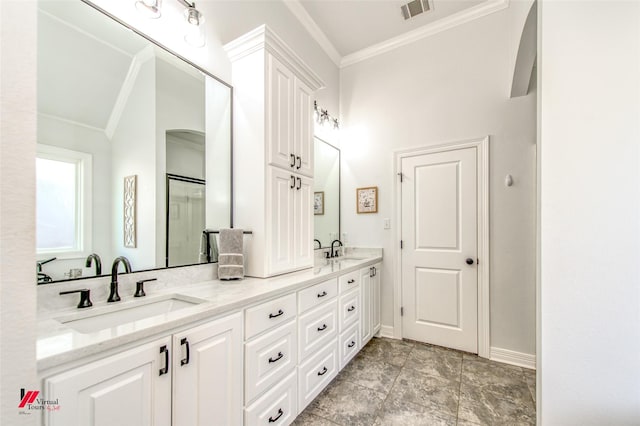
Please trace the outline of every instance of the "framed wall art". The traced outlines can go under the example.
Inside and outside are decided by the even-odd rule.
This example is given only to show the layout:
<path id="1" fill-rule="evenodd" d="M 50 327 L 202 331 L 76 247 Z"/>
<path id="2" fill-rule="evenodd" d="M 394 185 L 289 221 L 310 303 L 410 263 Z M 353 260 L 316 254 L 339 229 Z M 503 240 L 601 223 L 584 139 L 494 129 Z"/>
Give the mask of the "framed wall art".
<path id="1" fill-rule="evenodd" d="M 314 215 L 324 215 L 324 191 L 319 191 L 321 192 L 314 192 L 314 202 L 313 206 L 314 210 Z"/>
<path id="2" fill-rule="evenodd" d="M 124 236 L 124 246 L 128 248 L 136 248 L 137 243 L 136 238 L 136 201 L 137 195 L 136 191 L 137 181 L 137 175 L 133 175 L 124 177 L 124 210 L 123 214 Z"/>
<path id="3" fill-rule="evenodd" d="M 363 188 L 357 188 L 356 192 L 357 214 L 365 213 L 378 213 L 378 187 L 365 187 Z"/>

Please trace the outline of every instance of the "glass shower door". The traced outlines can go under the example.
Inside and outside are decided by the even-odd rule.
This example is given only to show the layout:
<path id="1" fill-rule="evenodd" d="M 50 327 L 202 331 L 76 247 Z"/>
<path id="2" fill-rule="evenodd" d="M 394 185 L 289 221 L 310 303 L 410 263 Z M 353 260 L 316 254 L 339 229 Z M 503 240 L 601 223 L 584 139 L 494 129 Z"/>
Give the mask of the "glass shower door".
<path id="1" fill-rule="evenodd" d="M 200 256 L 201 250 L 202 232 L 205 227 L 205 180 L 167 174 L 167 255 L 166 266 L 188 265 L 202 262 Z"/>

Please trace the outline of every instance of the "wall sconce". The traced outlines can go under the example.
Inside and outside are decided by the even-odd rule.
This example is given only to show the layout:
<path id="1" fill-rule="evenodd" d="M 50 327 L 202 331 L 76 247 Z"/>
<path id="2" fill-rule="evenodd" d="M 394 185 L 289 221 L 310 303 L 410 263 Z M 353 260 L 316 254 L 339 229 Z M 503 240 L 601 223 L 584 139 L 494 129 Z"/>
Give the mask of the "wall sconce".
<path id="1" fill-rule="evenodd" d="M 145 16 L 152 19 L 158 19 L 161 15 L 161 8 L 162 0 L 140 0 L 135 2 L 135 5 L 138 11 Z"/>
<path id="2" fill-rule="evenodd" d="M 339 123 L 338 119 L 330 116 L 327 110 L 318 108 L 317 101 L 314 101 L 314 113 L 316 122 L 321 125 L 324 125 L 325 122 L 331 122 L 334 129 L 339 129 Z"/>
<path id="3" fill-rule="evenodd" d="M 205 30 L 204 25 L 205 19 L 203 15 L 195 6 L 195 2 L 190 2 L 186 0 L 176 0 L 186 8 L 184 14 L 185 19 L 184 30 L 184 40 L 189 44 L 195 47 L 203 47 L 205 44 Z M 155 19 L 161 17 L 162 0 L 137 0 L 135 3 L 137 10 L 146 17 Z"/>

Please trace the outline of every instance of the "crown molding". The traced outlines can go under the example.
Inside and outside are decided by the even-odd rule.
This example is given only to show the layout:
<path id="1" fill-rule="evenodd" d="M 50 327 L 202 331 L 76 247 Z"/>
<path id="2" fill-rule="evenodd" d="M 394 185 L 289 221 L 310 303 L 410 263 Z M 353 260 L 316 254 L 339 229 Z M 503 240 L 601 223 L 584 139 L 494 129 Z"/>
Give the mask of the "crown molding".
<path id="1" fill-rule="evenodd" d="M 509 6 L 509 0 L 487 0 L 481 4 L 448 16 L 419 28 L 401 35 L 344 56 L 340 62 L 340 69 L 390 51 L 430 36 L 502 10 Z"/>
<path id="2" fill-rule="evenodd" d="M 283 2 L 286 6 L 300 22 L 313 38 L 320 46 L 334 63 L 339 67 L 342 57 L 335 47 L 302 5 L 299 0 L 285 0 Z"/>

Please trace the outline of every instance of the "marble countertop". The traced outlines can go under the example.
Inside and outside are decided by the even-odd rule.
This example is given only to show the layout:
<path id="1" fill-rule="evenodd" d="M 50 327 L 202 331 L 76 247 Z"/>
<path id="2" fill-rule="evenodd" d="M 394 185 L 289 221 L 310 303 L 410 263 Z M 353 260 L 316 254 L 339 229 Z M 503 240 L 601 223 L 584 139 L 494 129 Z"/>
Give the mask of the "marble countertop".
<path id="1" fill-rule="evenodd" d="M 145 298 L 124 297 L 114 307 L 114 311 L 136 306 L 155 300 L 167 299 L 173 295 L 195 300 L 199 299 L 203 302 L 189 307 L 93 332 L 82 333 L 55 319 L 63 318 L 67 320 L 86 316 L 93 310 L 108 310 L 106 303 L 95 304 L 90 308 L 44 312 L 39 315 L 37 331 L 37 368 L 41 371 L 151 337 L 169 334 L 173 331 L 197 322 L 242 309 L 251 305 L 262 302 L 371 265 L 382 260 L 382 249 L 373 249 L 358 254 L 359 259 L 349 256 L 337 261 L 317 260 L 313 268 L 269 278 L 247 278 L 236 281 L 209 280 L 193 284 L 169 286 L 153 293 L 148 290 Z"/>

